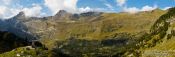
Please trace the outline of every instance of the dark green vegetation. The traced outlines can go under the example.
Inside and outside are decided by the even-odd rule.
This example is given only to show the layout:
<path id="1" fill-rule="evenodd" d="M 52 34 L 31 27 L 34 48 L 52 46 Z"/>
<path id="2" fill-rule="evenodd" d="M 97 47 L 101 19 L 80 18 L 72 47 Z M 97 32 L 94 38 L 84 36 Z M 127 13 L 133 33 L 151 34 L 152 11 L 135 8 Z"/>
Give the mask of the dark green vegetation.
<path id="1" fill-rule="evenodd" d="M 86 57 L 84 56 L 95 57 L 112 56 L 116 57 L 117 56 L 121 56 L 127 51 L 132 51 L 132 48 L 136 42 L 135 42 L 133 38 L 132 40 L 132 35 L 126 34 L 121 34 L 117 36 L 117 37 L 109 39 L 101 40 L 87 40 L 79 39 L 71 38 L 66 41 L 62 42 L 57 42 L 57 47 L 53 49 L 54 53 L 57 53 L 52 55 L 58 55 L 56 54 L 60 52 L 66 54 L 73 57 L 79 56 L 80 57 Z"/>
<path id="2" fill-rule="evenodd" d="M 64 12 L 66 11 L 61 11 L 58 13 L 64 13 L 64 15 L 58 14 L 56 14 L 56 17 L 55 16 L 46 18 L 41 22 L 36 24 L 46 24 L 47 29 L 52 30 L 53 28 L 54 33 L 49 33 L 53 31 L 51 31 L 47 34 L 43 34 L 39 40 L 38 45 L 37 43 L 31 46 L 37 46 L 35 47 L 28 46 L 26 47 L 21 47 L 6 53 L 1 54 L 0 56 L 5 57 L 31 56 L 32 57 L 127 57 L 131 56 L 136 57 L 151 57 L 160 56 L 158 55 L 152 54 L 154 55 L 148 54 L 147 55 L 147 50 L 159 50 L 164 51 L 171 50 L 175 50 L 174 44 L 175 45 L 174 39 L 175 41 L 174 35 L 175 37 L 175 8 L 172 8 L 167 11 L 165 11 L 158 9 L 152 11 L 146 12 L 142 12 L 135 14 L 121 13 L 115 14 L 117 13 L 102 13 L 94 14 L 93 12 L 85 13 L 78 15 L 74 15 Z M 58 18 L 59 19 L 51 19 L 53 18 Z M 174 56 L 172 55 L 167 55 L 170 56 Z"/>
<path id="3" fill-rule="evenodd" d="M 5 52 L 10 51 L 14 49 L 19 47 L 26 46 L 30 45 L 30 43 L 26 40 L 16 36 L 14 34 L 7 32 L 0 32 L 0 54 Z"/>

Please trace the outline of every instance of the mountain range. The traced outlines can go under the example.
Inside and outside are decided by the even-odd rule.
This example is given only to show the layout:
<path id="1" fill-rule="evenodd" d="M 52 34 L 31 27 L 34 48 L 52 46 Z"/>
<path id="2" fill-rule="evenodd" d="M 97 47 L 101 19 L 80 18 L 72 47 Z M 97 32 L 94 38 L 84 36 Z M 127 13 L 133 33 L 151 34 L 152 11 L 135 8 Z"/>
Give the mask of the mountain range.
<path id="1" fill-rule="evenodd" d="M 7 47 L 11 47 L 8 51 L 4 50 L 0 57 L 3 56 L 7 56 L 8 54 L 12 54 L 8 56 L 11 57 L 16 56 L 17 53 L 21 56 L 25 56 L 42 57 L 46 56 L 47 57 L 68 56 L 69 57 L 102 57 L 122 57 L 135 56 L 133 57 L 140 56 L 146 57 L 149 56 L 157 56 L 155 55 L 146 54 L 147 50 L 169 50 L 174 49 L 174 47 L 168 45 L 175 45 L 173 44 L 174 32 L 174 26 L 175 8 L 171 8 L 168 10 L 164 10 L 156 9 L 151 11 L 147 11 L 141 12 L 135 14 L 131 14 L 123 12 L 119 13 L 115 13 L 95 12 L 89 12 L 77 14 L 70 13 L 65 11 L 66 10 L 60 10 L 57 14 L 53 16 L 43 17 L 31 17 L 25 16 L 25 12 L 21 12 L 15 16 L 11 18 L 3 20 L 0 20 L 0 30 L 4 33 L 0 34 L 1 38 L 1 35 L 5 35 L 4 32 L 10 33 L 15 36 L 10 38 L 8 37 L 4 40 L 4 36 L 2 36 L 2 41 L 7 41 L 6 39 L 9 39 L 8 43 L 14 42 L 21 43 L 25 42 L 24 45 L 20 45 L 14 46 L 14 44 L 7 45 Z M 37 47 L 32 47 L 35 49 L 29 49 L 29 50 L 24 47 L 29 46 L 34 46 L 37 45 Z M 22 40 L 12 40 L 12 41 L 10 39 L 20 39 Z M 164 46 L 167 46 L 167 48 L 160 48 Z M 1 45 L 1 41 L 0 43 L 1 46 L 4 46 L 4 44 Z M 12 49 L 16 49 L 17 51 L 12 50 Z M 22 52 L 22 51 L 27 53 L 19 53 Z M 3 48 L 5 47 L 1 47 L 0 49 Z"/>

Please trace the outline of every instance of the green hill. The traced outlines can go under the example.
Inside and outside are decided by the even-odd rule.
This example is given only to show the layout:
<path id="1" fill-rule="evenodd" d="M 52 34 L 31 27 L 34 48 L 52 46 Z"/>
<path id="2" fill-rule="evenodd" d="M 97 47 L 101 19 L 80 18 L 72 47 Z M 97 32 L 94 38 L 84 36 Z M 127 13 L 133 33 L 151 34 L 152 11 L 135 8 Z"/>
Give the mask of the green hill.
<path id="1" fill-rule="evenodd" d="M 174 56 L 174 50 L 175 46 L 173 45 L 175 45 L 174 40 L 174 36 L 175 36 L 174 32 L 174 28 L 175 22 L 174 24 L 175 17 L 174 19 L 175 15 L 175 8 L 171 8 L 167 13 L 163 15 L 156 21 L 152 27 L 151 32 L 151 40 L 150 40 L 146 43 L 148 43 L 153 47 L 148 48 L 144 48 L 147 49 L 143 52 L 144 56 L 160 56 L 160 55 L 157 54 L 162 54 L 161 56 L 165 56 L 172 57 Z M 153 54 L 144 55 L 148 53 L 149 53 L 149 52 Z M 154 51 L 151 51 L 152 50 Z"/>
<path id="2" fill-rule="evenodd" d="M 41 35 L 39 41 L 43 44 L 48 48 L 48 50 L 43 48 L 43 47 L 32 48 L 28 49 L 30 46 L 18 48 L 12 51 L 1 54 L 0 56 L 5 56 L 9 57 L 16 56 L 23 56 L 44 57 L 64 57 L 62 56 L 71 57 L 141 57 L 149 57 L 160 56 L 161 52 L 169 52 L 162 55 L 172 54 L 169 56 L 173 56 L 174 51 L 171 51 L 175 49 L 174 44 L 175 44 L 174 39 L 175 32 L 174 29 L 175 25 L 174 22 L 175 12 L 175 8 L 172 8 L 167 11 L 165 11 L 158 9 L 152 11 L 144 12 L 140 12 L 135 14 L 123 13 L 102 13 L 94 14 L 93 12 L 85 13 L 78 15 L 74 15 L 67 13 L 64 11 L 61 12 L 66 14 L 62 15 L 63 14 L 58 14 L 54 16 L 49 17 L 45 17 L 45 19 L 40 22 L 41 20 L 34 21 L 30 21 L 31 23 L 36 24 L 37 28 L 47 29 L 45 30 L 41 30 L 36 33 L 44 32 L 44 34 L 39 34 Z M 39 27 L 42 23 L 43 27 Z M 153 54 L 155 53 L 153 52 L 159 52 L 157 53 Z M 65 18 L 66 20 L 63 19 Z M 155 51 L 150 51 L 153 50 Z M 25 53 L 20 53 L 23 52 Z"/>
<path id="3" fill-rule="evenodd" d="M 47 43 L 46 46 L 49 45 L 53 45 L 54 44 L 50 42 L 59 41 L 61 41 L 73 37 L 77 39 L 94 40 L 101 40 L 111 38 L 115 36 L 116 34 L 121 33 L 128 33 L 133 35 L 138 34 L 144 32 L 149 32 L 149 31 L 151 27 L 154 23 L 162 14 L 166 13 L 166 11 L 163 11 L 158 9 L 150 12 L 141 12 L 136 14 L 120 13 L 102 13 L 100 16 L 96 17 L 88 17 L 90 18 L 85 21 L 82 21 L 83 17 L 80 18 L 80 21 L 73 22 L 69 23 L 65 22 L 58 22 L 54 23 L 54 21 L 46 21 L 51 25 L 48 25 L 52 27 L 52 26 L 56 29 L 53 35 L 52 33 L 52 36 L 54 37 L 50 37 L 48 38 L 47 36 L 40 40 L 44 43 Z M 49 47 L 51 46 L 47 46 Z M 90 21 L 87 21 L 88 20 Z"/>

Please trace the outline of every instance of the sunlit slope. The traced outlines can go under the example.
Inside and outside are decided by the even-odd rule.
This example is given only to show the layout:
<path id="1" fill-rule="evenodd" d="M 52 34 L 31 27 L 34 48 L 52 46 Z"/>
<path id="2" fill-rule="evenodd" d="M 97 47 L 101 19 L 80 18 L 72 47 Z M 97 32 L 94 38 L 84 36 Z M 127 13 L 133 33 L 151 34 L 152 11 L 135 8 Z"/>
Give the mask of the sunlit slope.
<path id="1" fill-rule="evenodd" d="M 145 56 L 174 56 L 175 44 L 175 36 L 174 38 L 175 34 L 175 21 L 174 23 L 175 17 L 174 19 L 175 15 L 175 8 L 170 8 L 168 12 L 160 17 L 154 24 L 150 30 L 151 32 L 150 36 L 150 40 L 146 42 L 145 43 L 143 50 L 141 49 L 143 51 L 144 57 L 146 53 L 147 55 Z M 150 53 L 152 52 L 153 54 L 148 54 L 148 50 Z M 160 54 L 162 55 L 157 55 Z M 144 49 L 145 47 L 145 51 Z"/>
<path id="2" fill-rule="evenodd" d="M 48 38 L 49 37 L 43 37 L 43 39 L 41 39 L 42 42 L 49 46 L 51 46 L 53 45 L 55 41 L 60 41 L 71 38 L 72 37 L 79 39 L 92 40 L 101 40 L 110 38 L 114 37 L 117 33 L 128 33 L 133 35 L 138 34 L 144 32 L 149 32 L 149 30 L 154 23 L 162 14 L 166 13 L 166 11 L 162 11 L 162 10 L 157 9 L 150 12 L 141 12 L 136 14 L 122 13 L 104 13 L 99 16 L 94 17 L 91 19 L 85 21 L 81 21 L 71 22 L 57 22 L 53 24 L 53 22 L 49 21 L 47 21 L 49 25 L 49 26 L 53 27 L 51 26 L 55 27 L 55 33 L 50 33 L 52 37 Z M 81 17 L 82 19 L 85 17 Z"/>
<path id="3" fill-rule="evenodd" d="M 63 18 L 67 17 L 65 18 L 68 20 L 60 19 L 63 21 L 59 21 L 59 19 L 53 19 L 41 20 L 44 22 L 36 22 L 30 21 L 34 24 L 38 25 L 33 27 L 39 27 L 42 29 L 41 25 L 45 26 L 40 32 L 45 32 L 39 40 L 40 41 L 48 48 L 48 50 L 44 50 L 39 48 L 29 48 L 31 47 L 30 46 L 14 49 L 17 51 L 12 51 L 1 54 L 0 56 L 5 56 L 9 55 L 9 57 L 14 56 L 41 56 L 39 55 L 55 57 L 56 56 L 61 56 L 62 54 L 75 57 L 86 57 L 84 56 L 94 57 L 111 56 L 116 57 L 141 56 L 141 54 L 144 54 L 144 51 L 149 50 L 159 49 L 161 50 L 165 49 L 169 50 L 170 49 L 174 49 L 173 45 L 175 44 L 175 43 L 170 41 L 175 40 L 173 36 L 170 38 L 166 36 L 169 34 L 165 34 L 165 37 L 161 38 L 159 37 L 162 36 L 161 32 L 167 31 L 167 32 L 171 31 L 171 28 L 174 27 L 173 23 L 170 27 L 158 25 L 161 24 L 167 24 L 166 21 L 167 18 L 161 17 L 167 15 L 167 11 L 164 11 L 157 9 L 152 11 L 146 12 L 141 12 L 136 14 L 122 13 L 102 13 L 101 15 L 93 16 L 80 16 L 80 18 L 76 20 L 69 19 L 69 17 L 65 16 Z M 164 28 L 168 28 L 168 30 L 166 29 L 161 30 L 162 26 Z M 168 46 L 165 48 L 160 48 L 164 46 Z M 155 39 L 161 40 L 159 41 L 155 41 Z M 155 34 L 153 34 L 157 32 L 159 33 Z M 161 39 L 162 40 L 164 41 L 162 43 Z M 168 38 L 170 39 L 165 39 Z M 23 52 L 25 53 L 20 53 Z"/>
<path id="4" fill-rule="evenodd" d="M 109 36 L 115 33 L 121 33 L 125 32 L 130 33 L 136 33 L 141 32 L 143 31 L 148 32 L 151 26 L 156 20 L 157 19 L 161 16 L 160 15 L 164 14 L 167 11 L 155 10 L 151 12 L 141 12 L 136 14 L 120 13 L 104 13 L 101 15 L 97 17 L 94 17 L 94 19 L 90 19 L 90 21 L 79 21 L 71 23 L 59 22 L 55 25 L 57 31 L 54 37 L 54 38 L 65 39 L 71 37 L 75 37 L 83 39 L 103 39 L 107 36 Z"/>

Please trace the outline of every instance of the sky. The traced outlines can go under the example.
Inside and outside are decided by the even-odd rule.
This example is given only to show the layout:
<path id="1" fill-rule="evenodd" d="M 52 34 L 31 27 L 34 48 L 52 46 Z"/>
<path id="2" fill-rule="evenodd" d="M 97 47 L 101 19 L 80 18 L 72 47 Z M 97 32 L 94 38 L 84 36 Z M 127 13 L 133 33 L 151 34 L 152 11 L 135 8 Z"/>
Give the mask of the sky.
<path id="1" fill-rule="evenodd" d="M 66 10 L 67 12 L 74 13 L 79 13 L 91 11 L 108 12 L 112 12 L 116 13 L 121 12 L 136 13 L 142 11 L 150 11 L 159 8 L 163 10 L 167 10 L 167 9 L 175 6 L 175 0 L 0 0 L 0 17 L 1 19 L 10 18 L 16 15 L 20 12 L 22 11 L 24 12 L 26 16 L 33 17 L 37 17 L 52 16 L 56 14 L 59 10 Z"/>

